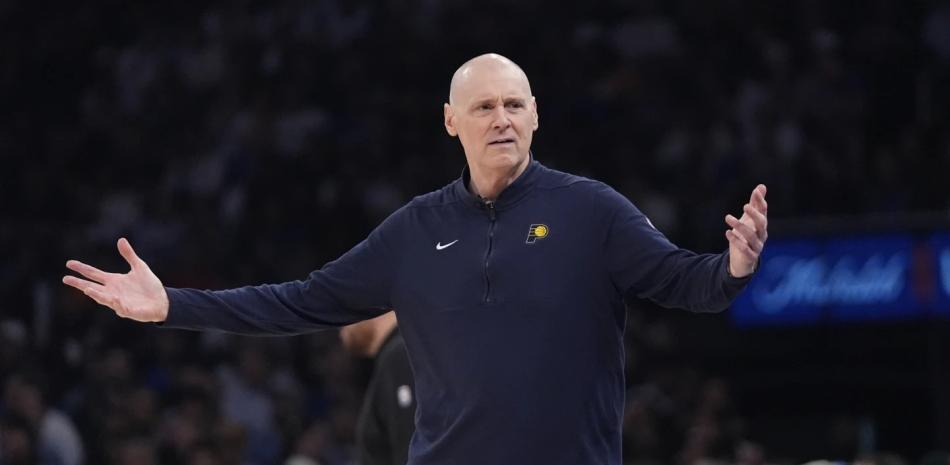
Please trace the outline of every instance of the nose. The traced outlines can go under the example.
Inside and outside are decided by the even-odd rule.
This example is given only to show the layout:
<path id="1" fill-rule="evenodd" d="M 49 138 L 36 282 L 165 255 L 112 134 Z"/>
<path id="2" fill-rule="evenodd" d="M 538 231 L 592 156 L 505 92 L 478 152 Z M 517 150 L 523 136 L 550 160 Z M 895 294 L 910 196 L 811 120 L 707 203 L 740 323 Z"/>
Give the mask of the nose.
<path id="1" fill-rule="evenodd" d="M 502 105 L 498 105 L 493 112 L 492 128 L 498 130 L 503 130 L 507 129 L 511 126 L 511 122 L 508 116 L 507 109 Z"/>

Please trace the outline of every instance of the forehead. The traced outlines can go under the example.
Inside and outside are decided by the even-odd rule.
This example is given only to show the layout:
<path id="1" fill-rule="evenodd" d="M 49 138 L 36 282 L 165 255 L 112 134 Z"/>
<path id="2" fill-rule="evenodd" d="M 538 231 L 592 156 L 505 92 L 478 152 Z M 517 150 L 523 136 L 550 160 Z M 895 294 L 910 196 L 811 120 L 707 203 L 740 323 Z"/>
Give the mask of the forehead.
<path id="1" fill-rule="evenodd" d="M 462 101 L 468 101 L 500 98 L 529 98 L 531 94 L 530 87 L 524 73 L 515 68 L 504 66 L 493 66 L 489 67 L 473 67 L 463 71 L 457 90 L 457 97 Z"/>

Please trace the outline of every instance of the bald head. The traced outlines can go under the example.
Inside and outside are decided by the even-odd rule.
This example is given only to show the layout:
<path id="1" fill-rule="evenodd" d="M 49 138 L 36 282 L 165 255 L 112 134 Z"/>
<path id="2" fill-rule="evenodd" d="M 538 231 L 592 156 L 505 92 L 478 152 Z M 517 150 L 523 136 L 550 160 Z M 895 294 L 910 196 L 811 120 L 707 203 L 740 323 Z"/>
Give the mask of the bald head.
<path id="1" fill-rule="evenodd" d="M 531 95 L 530 85 L 527 76 L 520 66 L 504 56 L 494 53 L 487 53 L 471 59 L 464 63 L 454 74 L 451 81 L 449 99 L 449 104 L 454 105 L 464 96 L 469 96 L 477 85 L 493 76 L 504 76 L 516 79 L 523 88 L 527 96 Z"/>
<path id="2" fill-rule="evenodd" d="M 539 121 L 536 100 L 531 91 L 527 76 L 519 66 L 507 58 L 491 53 L 476 57 L 463 64 L 454 74 L 450 89 L 449 102 L 443 105 L 444 124 L 448 135 L 460 138 L 471 174 L 473 192 L 487 199 L 494 199 L 505 186 L 518 176 L 530 164 L 530 149 L 534 132 L 539 128 Z"/>

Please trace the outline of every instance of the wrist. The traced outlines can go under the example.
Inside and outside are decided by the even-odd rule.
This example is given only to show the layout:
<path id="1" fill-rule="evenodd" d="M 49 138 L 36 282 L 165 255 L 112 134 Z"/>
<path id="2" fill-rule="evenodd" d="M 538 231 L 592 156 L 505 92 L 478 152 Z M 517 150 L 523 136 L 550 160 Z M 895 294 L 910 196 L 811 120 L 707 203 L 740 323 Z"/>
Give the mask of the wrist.
<path id="1" fill-rule="evenodd" d="M 757 260 L 748 266 L 743 266 L 737 267 L 730 258 L 727 270 L 728 275 L 732 278 L 740 279 L 745 278 L 751 275 L 756 271 L 758 267 L 759 261 Z"/>
<path id="2" fill-rule="evenodd" d="M 728 275 L 732 278 L 740 279 L 748 276 L 752 272 L 743 272 L 735 270 L 734 266 L 731 262 L 727 268 Z"/>
<path id="3" fill-rule="evenodd" d="M 170 302 L 167 290 L 163 285 L 162 289 L 162 300 L 156 320 L 156 322 L 161 323 L 167 320 L 170 308 Z"/>

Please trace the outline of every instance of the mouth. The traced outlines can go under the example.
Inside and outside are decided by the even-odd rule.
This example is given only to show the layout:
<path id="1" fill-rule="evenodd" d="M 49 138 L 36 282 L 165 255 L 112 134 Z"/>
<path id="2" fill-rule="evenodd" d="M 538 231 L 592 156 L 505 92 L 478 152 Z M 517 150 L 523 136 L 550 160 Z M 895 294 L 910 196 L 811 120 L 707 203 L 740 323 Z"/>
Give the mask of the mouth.
<path id="1" fill-rule="evenodd" d="M 515 143 L 515 139 L 511 138 L 500 138 L 502 139 L 497 139 L 490 142 L 489 143 L 488 145 L 498 145 L 513 144 Z"/>

